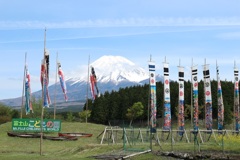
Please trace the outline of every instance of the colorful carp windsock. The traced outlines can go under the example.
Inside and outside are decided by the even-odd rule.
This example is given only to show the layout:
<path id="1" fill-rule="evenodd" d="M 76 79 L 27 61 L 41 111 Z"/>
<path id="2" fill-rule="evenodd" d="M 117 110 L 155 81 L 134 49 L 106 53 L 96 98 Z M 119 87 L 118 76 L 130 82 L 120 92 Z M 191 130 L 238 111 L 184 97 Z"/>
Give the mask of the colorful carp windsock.
<path id="1" fill-rule="evenodd" d="M 49 83 L 49 53 L 46 49 L 45 51 L 44 58 L 46 66 L 46 73 L 48 81 Z"/>
<path id="2" fill-rule="evenodd" d="M 180 132 L 179 130 L 179 135 L 181 135 L 182 136 L 184 132 L 183 133 L 184 129 L 184 68 L 180 66 L 179 67 L 179 99 L 178 114 L 178 125 Z"/>
<path id="3" fill-rule="evenodd" d="M 223 130 L 224 114 L 224 108 L 223 99 L 222 92 L 221 83 L 219 75 L 219 73 L 218 64 L 216 68 L 217 74 L 218 90 L 217 96 L 218 98 L 218 130 Z"/>
<path id="4" fill-rule="evenodd" d="M 150 91 L 150 103 L 151 111 L 150 120 L 150 124 L 152 129 L 156 130 L 156 112 L 157 114 L 156 107 L 156 88 L 155 71 L 155 63 L 150 61 L 148 67 L 149 65 L 149 75 Z"/>
<path id="5" fill-rule="evenodd" d="M 43 94 L 42 97 L 43 95 L 43 106 L 48 108 L 51 103 L 49 94 L 48 90 L 49 78 L 49 53 L 45 51 L 44 55 L 44 59 L 42 60 L 41 69 L 41 82 Z"/>
<path id="6" fill-rule="evenodd" d="M 96 96 L 95 92 L 95 88 L 96 88 L 97 94 L 97 96 L 101 96 L 98 94 L 100 94 L 97 86 L 97 78 L 95 72 L 94 67 L 91 67 L 90 82 L 90 87 L 92 95 L 93 102 L 95 100 Z"/>
<path id="7" fill-rule="evenodd" d="M 25 66 L 25 73 L 26 71 L 25 78 L 25 108 L 26 114 L 30 113 L 31 110 L 33 112 L 32 104 L 31 99 L 31 93 L 30 78 L 30 74 L 29 74 L 27 66 Z"/>
<path id="8" fill-rule="evenodd" d="M 239 83 L 238 77 L 238 73 L 239 71 L 235 63 L 234 70 L 234 109 L 235 125 L 235 130 L 238 131 L 239 131 L 239 86 L 238 81 Z"/>
<path id="9" fill-rule="evenodd" d="M 169 72 L 169 67 L 168 63 L 164 62 L 163 64 L 164 74 L 164 124 L 163 129 L 166 130 L 171 130 L 171 112 L 170 95 L 170 89 Z"/>
<path id="10" fill-rule="evenodd" d="M 210 76 L 209 65 L 205 64 L 203 67 L 204 84 L 205 98 L 205 121 L 206 129 L 208 130 L 212 130 L 212 102 L 211 87 Z"/>
<path id="11" fill-rule="evenodd" d="M 65 101 L 69 100 L 68 99 L 67 94 L 67 90 L 65 80 L 64 74 L 61 68 L 61 64 L 59 62 L 58 65 L 58 74 L 60 82 L 61 87 L 63 92 Z"/>
<path id="12" fill-rule="evenodd" d="M 192 81 L 193 97 L 193 127 L 194 131 L 198 131 L 199 125 L 199 111 L 198 107 L 199 109 L 198 104 L 198 71 L 197 66 L 193 66 L 191 67 L 192 71 Z"/>

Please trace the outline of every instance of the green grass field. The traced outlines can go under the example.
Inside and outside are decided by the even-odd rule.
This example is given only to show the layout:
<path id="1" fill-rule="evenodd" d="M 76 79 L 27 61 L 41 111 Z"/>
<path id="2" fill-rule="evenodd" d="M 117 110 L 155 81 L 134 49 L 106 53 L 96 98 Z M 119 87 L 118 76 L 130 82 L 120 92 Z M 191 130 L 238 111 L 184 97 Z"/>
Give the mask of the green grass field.
<path id="1" fill-rule="evenodd" d="M 89 138 L 80 138 L 76 141 L 59 141 L 43 140 L 42 147 L 43 154 L 44 155 L 40 156 L 40 138 L 26 138 L 10 137 L 7 135 L 7 131 L 11 131 L 11 123 L 7 123 L 0 126 L 0 135 L 1 137 L 0 142 L 1 146 L 0 150 L 1 154 L 0 155 L 0 159 L 10 160 L 10 159 L 14 160 L 19 159 L 29 160 L 36 159 L 46 160 L 53 159 L 63 159 L 61 160 L 68 159 L 80 159 L 86 158 L 92 155 L 102 153 L 115 148 L 117 149 L 121 146 L 116 146 L 100 145 L 100 141 L 96 138 L 104 129 L 104 125 L 99 125 L 88 123 L 68 123 L 62 122 L 62 132 L 80 132 L 91 133 L 94 135 Z M 57 136 L 57 133 L 50 133 L 54 136 Z"/>
<path id="2" fill-rule="evenodd" d="M 128 143 L 123 147 L 122 131 L 114 132 L 116 145 L 112 143 L 111 135 L 106 134 L 101 145 L 102 135 L 97 138 L 104 130 L 106 126 L 97 124 L 73 122 L 62 122 L 62 132 L 84 132 L 93 134 L 93 136 L 88 138 L 80 138 L 76 141 L 59 141 L 43 140 L 42 149 L 44 155 L 40 155 L 40 138 L 26 138 L 10 137 L 7 135 L 7 131 L 11 131 L 11 122 L 0 125 L 0 135 L 1 137 L 0 142 L 1 146 L 0 151 L 0 159 L 9 160 L 33 160 L 31 159 L 40 160 L 56 160 L 95 159 L 90 156 L 106 154 L 130 154 L 130 150 L 146 150 L 150 148 L 150 142 L 143 128 L 141 131 L 141 136 L 139 136 L 139 129 L 134 129 L 134 141 L 131 141 L 131 136 L 132 132 L 127 131 Z M 216 135 L 216 141 L 213 136 L 206 142 L 208 135 L 206 134 L 201 134 L 205 140 L 202 144 L 199 137 L 198 137 L 201 153 L 216 154 L 223 154 L 224 151 L 225 155 L 231 155 L 236 156 L 240 155 L 240 136 L 233 135 L 231 134 L 224 137 Z M 153 152 L 146 153 L 139 156 L 131 157 L 131 159 L 159 159 L 160 157 L 155 154 L 160 151 L 163 152 L 172 151 L 177 152 L 198 153 L 198 146 L 194 145 L 192 136 L 192 142 L 187 143 L 185 136 L 182 141 L 177 140 L 177 135 L 173 132 L 173 136 L 175 143 L 172 143 L 171 138 L 167 139 L 167 133 L 162 137 L 161 133 L 158 134 L 160 142 L 160 147 L 154 139 L 152 142 L 152 148 Z M 57 133 L 52 133 L 49 135 L 57 136 Z M 224 144 L 224 150 L 222 147 L 222 139 Z M 163 159 L 170 159 L 165 157 L 160 158 Z M 188 137 L 190 141 L 190 136 L 188 133 Z M 123 151 L 124 147 L 127 151 Z M 138 138 L 142 136 L 142 139 Z M 144 142 L 140 141 L 144 139 Z"/>

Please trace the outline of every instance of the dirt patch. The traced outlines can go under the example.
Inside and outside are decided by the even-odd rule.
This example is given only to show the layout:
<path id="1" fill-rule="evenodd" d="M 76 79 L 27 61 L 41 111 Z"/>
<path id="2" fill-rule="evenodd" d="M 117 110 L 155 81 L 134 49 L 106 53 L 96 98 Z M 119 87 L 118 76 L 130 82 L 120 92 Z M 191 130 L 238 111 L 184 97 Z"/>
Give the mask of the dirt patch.
<path id="1" fill-rule="evenodd" d="M 212 151 L 203 152 L 194 154 L 193 153 L 181 152 L 167 152 L 157 151 L 152 153 L 158 156 L 172 157 L 178 159 L 195 160 L 202 160 L 206 159 L 211 160 L 238 160 L 240 159 L 240 155 L 235 154 L 231 154 L 227 153 L 228 154 L 223 154 L 222 152 Z"/>

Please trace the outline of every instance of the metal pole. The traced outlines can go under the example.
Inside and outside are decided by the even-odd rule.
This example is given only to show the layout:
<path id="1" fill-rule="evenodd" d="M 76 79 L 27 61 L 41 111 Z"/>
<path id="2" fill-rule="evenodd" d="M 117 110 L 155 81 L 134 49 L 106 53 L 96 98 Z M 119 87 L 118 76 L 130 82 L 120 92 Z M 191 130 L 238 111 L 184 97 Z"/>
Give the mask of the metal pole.
<path id="1" fill-rule="evenodd" d="M 193 61 L 193 60 L 192 58 L 192 62 L 191 73 L 191 126 L 193 129 L 193 90 L 192 77 Z"/>
<path id="2" fill-rule="evenodd" d="M 234 116 L 233 117 L 234 121 L 233 119 L 233 130 L 237 131 L 236 130 L 237 121 L 236 123 L 236 117 L 237 113 L 236 115 L 236 109 L 235 105 L 237 105 L 235 101 L 236 101 L 235 95 L 236 97 L 235 92 L 235 82 L 236 80 L 234 80 L 233 84 L 234 82 L 234 98 L 233 111 L 234 115 L 233 113 Z M 237 67 L 236 66 L 236 62 L 234 59 L 234 72 Z M 233 78 L 235 79 L 235 77 Z"/>
<path id="3" fill-rule="evenodd" d="M 224 133 L 223 131 L 222 134 L 222 152 L 224 155 L 224 137 L 226 133 L 226 128 Z"/>
<path id="4" fill-rule="evenodd" d="M 152 98 L 151 95 L 151 90 L 150 77 L 149 78 L 149 88 L 148 103 L 148 126 L 149 134 L 150 148 L 152 152 L 152 124 L 150 127 L 150 114 L 149 116 L 150 112 L 151 98 Z M 150 63 L 152 61 L 152 57 L 150 54 Z"/>
<path id="5" fill-rule="evenodd" d="M 206 115 L 207 111 L 206 113 L 207 109 L 207 108 L 206 104 L 207 106 L 206 101 L 206 80 L 205 76 L 206 72 L 206 64 L 207 66 L 206 61 L 206 57 L 205 59 L 203 69 L 203 76 L 204 82 L 203 80 L 204 86 L 203 84 L 204 90 L 204 109 L 205 107 L 204 114 L 204 118 L 205 116 L 204 121 L 205 130 L 206 128 L 207 130 L 206 126 L 207 128 L 206 121 L 207 123 L 206 118 L 207 118 Z M 206 134 L 204 131 L 204 140 L 206 140 Z"/>
<path id="6" fill-rule="evenodd" d="M 58 67 L 58 53 L 57 51 L 56 58 L 56 70 L 55 83 L 55 87 L 54 100 L 54 119 L 55 121 L 56 111 L 56 91 L 57 81 L 57 77 L 58 73 L 57 75 Z"/>
<path id="7" fill-rule="evenodd" d="M 149 117 L 150 111 L 150 103 L 151 97 L 151 93 L 150 88 L 151 90 L 150 85 L 150 77 L 149 80 L 149 90 L 148 103 L 148 130 L 149 128 L 150 121 L 149 119 L 150 115 Z M 152 61 L 152 57 L 150 54 L 150 63 Z M 149 76 L 150 76 L 150 75 L 149 74 Z"/>
<path id="8" fill-rule="evenodd" d="M 40 155 L 44 154 L 42 152 L 43 135 L 43 122 L 44 110 L 44 106 L 42 106 L 41 120 L 41 126 L 40 124 L 41 128 L 41 132 L 40 136 L 41 134 L 40 141 Z M 45 27 L 44 42 L 44 48 L 43 60 L 44 65 L 46 65 L 45 62 L 46 64 L 45 59 L 46 43 L 46 29 Z M 43 93 L 44 95 L 44 85 L 42 82 L 42 105 L 43 105 L 44 98 L 43 97 L 44 97 Z"/>
<path id="9" fill-rule="evenodd" d="M 150 139 L 150 148 L 152 152 L 152 128 L 151 126 L 150 133 L 150 137 L 149 135 Z"/>
<path id="10" fill-rule="evenodd" d="M 90 60 L 90 56 L 89 54 L 88 61 L 88 71 L 87 82 L 87 86 L 86 90 L 87 88 L 86 102 L 86 113 L 87 111 L 86 116 L 86 123 L 88 123 L 88 91 L 89 87 L 88 89 L 89 85 L 88 87 L 89 83 L 89 66 Z"/>
<path id="11" fill-rule="evenodd" d="M 42 144 L 43 146 L 43 121 L 44 111 L 44 107 L 42 107 L 41 120 L 41 131 L 40 144 L 40 155 L 43 155 Z"/>
<path id="12" fill-rule="evenodd" d="M 23 112 L 22 114 L 23 110 L 24 98 L 25 89 L 26 77 L 25 78 L 26 74 L 26 65 L 27 53 L 25 53 L 25 60 L 24 69 L 23 82 L 22 96 L 22 100 L 21 113 L 21 118 L 22 120 L 22 116 Z"/>

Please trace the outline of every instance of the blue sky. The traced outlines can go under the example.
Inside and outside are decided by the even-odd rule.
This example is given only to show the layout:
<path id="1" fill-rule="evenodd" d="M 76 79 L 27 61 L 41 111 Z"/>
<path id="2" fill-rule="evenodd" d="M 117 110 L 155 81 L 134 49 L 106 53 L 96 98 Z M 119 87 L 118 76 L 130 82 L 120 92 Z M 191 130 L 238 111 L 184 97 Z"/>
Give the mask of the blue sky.
<path id="1" fill-rule="evenodd" d="M 24 56 L 27 51 L 27 62 L 30 73 L 32 77 L 32 92 L 42 89 L 39 80 L 41 60 L 43 56 L 44 38 L 44 29 L 47 28 L 46 47 L 50 51 L 51 59 L 51 66 L 50 70 L 52 77 L 51 83 L 53 83 L 55 78 L 55 72 L 56 54 L 58 51 L 58 58 L 66 75 L 70 75 L 71 71 L 79 69 L 79 74 L 87 74 L 80 71 L 88 64 L 88 56 L 90 55 L 92 62 L 104 55 L 117 55 L 122 56 L 132 61 L 143 68 L 147 69 L 147 62 L 152 54 L 152 59 L 156 62 L 158 74 L 163 74 L 162 69 L 165 56 L 169 63 L 170 75 L 171 79 L 177 80 L 177 68 L 180 59 L 181 65 L 185 67 L 185 79 L 190 79 L 190 67 L 192 63 L 199 66 L 199 79 L 202 79 L 202 66 L 205 61 L 210 65 L 210 77 L 216 79 L 215 63 L 217 59 L 220 70 L 220 76 L 222 80 L 233 80 L 233 74 L 234 60 L 238 68 L 240 63 L 240 9 L 240 1 L 236 0 L 203 0 L 199 1 L 187 0 L 119 0 L 70 0 L 66 1 L 62 0 L 44 0 L 40 1 L 24 0 L 0 0 L 0 52 L 1 58 L 0 71 L 1 75 L 0 82 L 0 99 L 12 98 L 21 96 L 22 92 L 22 87 L 24 63 Z"/>

